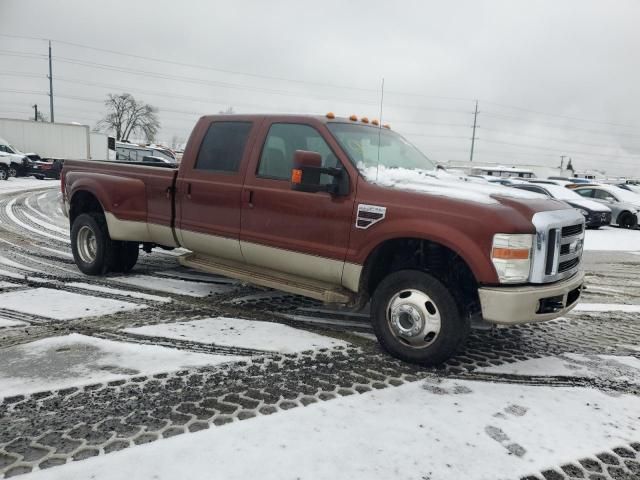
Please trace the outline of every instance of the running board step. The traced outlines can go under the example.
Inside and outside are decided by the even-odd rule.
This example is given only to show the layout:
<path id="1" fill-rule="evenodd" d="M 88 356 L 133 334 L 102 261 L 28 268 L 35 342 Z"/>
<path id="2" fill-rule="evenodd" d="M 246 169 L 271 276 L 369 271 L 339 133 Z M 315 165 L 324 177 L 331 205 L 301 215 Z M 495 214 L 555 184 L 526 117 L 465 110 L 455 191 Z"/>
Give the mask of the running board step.
<path id="1" fill-rule="evenodd" d="M 348 304 L 353 300 L 354 294 L 347 290 L 330 284 L 267 269 L 229 260 L 189 253 L 178 257 L 180 263 L 184 266 L 210 273 L 217 274 L 254 284 L 312 298 L 328 303 Z"/>

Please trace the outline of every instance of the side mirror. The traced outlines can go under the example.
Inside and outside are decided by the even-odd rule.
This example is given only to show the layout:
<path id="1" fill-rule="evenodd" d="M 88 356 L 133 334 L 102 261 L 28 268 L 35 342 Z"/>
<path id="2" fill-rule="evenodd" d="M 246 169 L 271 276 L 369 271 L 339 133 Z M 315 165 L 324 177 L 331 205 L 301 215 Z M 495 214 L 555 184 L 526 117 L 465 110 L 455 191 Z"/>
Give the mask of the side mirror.
<path id="1" fill-rule="evenodd" d="M 349 191 L 348 177 L 341 168 L 332 168 L 322 167 L 322 159 L 321 155 L 315 152 L 296 150 L 294 154 L 293 163 L 293 167 L 291 173 L 291 188 L 294 190 L 312 193 L 321 192 L 327 192 L 333 195 L 346 195 Z M 329 184 L 321 184 L 322 174 L 333 176 L 334 178 L 333 182 Z"/>

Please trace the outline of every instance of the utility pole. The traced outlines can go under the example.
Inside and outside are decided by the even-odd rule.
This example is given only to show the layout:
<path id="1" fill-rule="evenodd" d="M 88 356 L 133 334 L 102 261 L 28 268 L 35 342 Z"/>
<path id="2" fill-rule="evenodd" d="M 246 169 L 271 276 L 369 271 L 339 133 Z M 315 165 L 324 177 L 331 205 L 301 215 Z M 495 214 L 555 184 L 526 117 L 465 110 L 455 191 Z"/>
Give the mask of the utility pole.
<path id="1" fill-rule="evenodd" d="M 34 111 L 34 120 L 37 121 L 38 121 L 39 116 L 38 113 L 38 108 L 37 104 L 35 104 L 33 105 Z"/>
<path id="2" fill-rule="evenodd" d="M 52 58 L 51 41 L 49 41 L 48 59 L 49 61 L 49 85 L 50 107 L 50 113 L 51 123 L 55 122 L 54 121 L 54 104 L 53 89 L 52 66 Z"/>
<path id="3" fill-rule="evenodd" d="M 475 104 L 474 118 L 473 127 L 472 139 L 470 157 L 470 162 L 473 162 L 474 147 L 476 136 L 477 116 L 479 112 L 478 111 L 478 102 L 476 99 Z"/>

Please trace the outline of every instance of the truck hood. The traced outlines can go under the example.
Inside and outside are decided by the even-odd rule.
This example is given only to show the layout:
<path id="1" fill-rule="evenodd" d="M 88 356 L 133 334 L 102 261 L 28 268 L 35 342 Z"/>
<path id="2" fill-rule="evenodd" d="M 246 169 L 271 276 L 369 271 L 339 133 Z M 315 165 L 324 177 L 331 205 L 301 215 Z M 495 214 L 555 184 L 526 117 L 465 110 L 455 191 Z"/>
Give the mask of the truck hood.
<path id="1" fill-rule="evenodd" d="M 548 200 L 548 196 L 497 184 L 482 183 L 453 175 L 445 172 L 398 168 L 381 167 L 361 167 L 360 171 L 368 182 L 386 187 L 444 197 L 463 201 L 488 204 L 512 203 L 513 200 L 535 201 Z"/>

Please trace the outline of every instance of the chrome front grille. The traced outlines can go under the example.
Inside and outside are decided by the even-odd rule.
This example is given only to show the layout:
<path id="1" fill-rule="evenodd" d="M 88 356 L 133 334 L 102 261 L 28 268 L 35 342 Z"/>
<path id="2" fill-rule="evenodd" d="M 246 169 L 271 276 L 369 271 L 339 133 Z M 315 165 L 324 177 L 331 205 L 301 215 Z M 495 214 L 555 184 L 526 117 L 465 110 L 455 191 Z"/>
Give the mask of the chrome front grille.
<path id="1" fill-rule="evenodd" d="M 570 277 L 578 271 L 581 266 L 581 262 L 584 238 L 584 218 L 576 209 L 542 212 L 535 214 L 532 220 L 536 228 L 536 241 L 534 246 L 530 279 L 530 283 L 550 283 Z"/>

